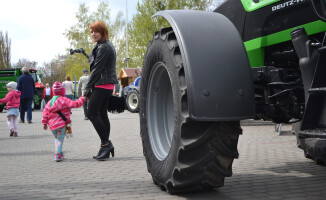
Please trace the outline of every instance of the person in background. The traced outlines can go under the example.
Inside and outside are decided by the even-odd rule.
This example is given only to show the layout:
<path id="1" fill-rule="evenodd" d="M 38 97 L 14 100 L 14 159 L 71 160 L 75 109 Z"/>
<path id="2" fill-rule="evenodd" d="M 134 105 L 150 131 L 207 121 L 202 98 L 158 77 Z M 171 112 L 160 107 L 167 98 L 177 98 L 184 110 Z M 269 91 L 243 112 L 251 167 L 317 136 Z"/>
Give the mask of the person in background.
<path id="1" fill-rule="evenodd" d="M 6 85 L 8 92 L 4 99 L 0 99 L 0 103 L 6 103 L 7 113 L 7 123 L 10 130 L 10 137 L 17 137 L 18 135 L 18 133 L 17 118 L 19 114 L 20 98 L 21 92 L 16 90 L 17 84 L 16 82 L 10 82 Z"/>
<path id="2" fill-rule="evenodd" d="M 86 86 L 88 82 L 89 77 L 88 72 L 87 68 L 86 70 L 85 68 L 83 71 L 83 76 L 81 76 L 78 82 L 78 94 L 79 98 L 80 96 L 84 96 Z M 85 119 L 86 120 L 88 120 L 87 113 L 87 102 L 86 100 L 83 106 Z"/>
<path id="3" fill-rule="evenodd" d="M 21 92 L 20 101 L 20 122 L 23 123 L 25 122 L 25 113 L 27 110 L 27 119 L 28 123 L 32 123 L 32 104 L 35 92 L 35 84 L 34 80 L 30 74 L 29 75 L 29 70 L 27 67 L 23 67 L 22 70 L 23 75 L 22 75 L 18 78 L 17 85 L 17 90 Z"/>
<path id="4" fill-rule="evenodd" d="M 73 89 L 73 83 L 71 81 L 70 76 L 66 76 L 65 81 L 62 83 L 65 87 L 65 96 L 70 99 L 72 100 L 73 98 L 73 91 L 72 93 Z"/>
<path id="5" fill-rule="evenodd" d="M 46 87 L 44 88 L 42 97 L 45 101 L 45 104 L 47 104 L 49 100 L 51 100 L 53 96 L 53 91 L 51 87 L 50 88 L 49 83 L 46 83 Z"/>
<path id="6" fill-rule="evenodd" d="M 90 26 L 92 39 L 96 44 L 89 58 L 90 68 L 90 75 L 88 83 L 85 90 L 85 95 L 88 100 L 88 111 L 87 115 L 99 135 L 101 142 L 101 146 L 97 155 L 92 158 L 102 161 L 108 159 L 111 153 L 114 158 L 114 146 L 109 138 L 110 132 L 110 123 L 107 110 L 110 98 L 113 92 L 114 84 L 118 84 L 116 73 L 116 52 L 114 46 L 108 39 L 108 29 L 104 22 L 101 21 L 97 21 Z"/>

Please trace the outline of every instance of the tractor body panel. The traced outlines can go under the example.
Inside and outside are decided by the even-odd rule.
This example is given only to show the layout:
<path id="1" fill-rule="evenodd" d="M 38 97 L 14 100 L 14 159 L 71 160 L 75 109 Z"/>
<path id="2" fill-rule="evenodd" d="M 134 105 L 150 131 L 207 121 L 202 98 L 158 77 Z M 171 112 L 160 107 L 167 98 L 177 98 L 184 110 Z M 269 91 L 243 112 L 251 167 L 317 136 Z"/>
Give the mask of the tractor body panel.
<path id="1" fill-rule="evenodd" d="M 321 32 L 326 31 L 326 23 L 320 21 L 314 12 L 312 7 L 308 0 L 285 1 L 275 0 L 267 0 L 259 1 L 259 3 L 255 3 L 251 0 L 243 0 L 240 2 L 236 0 L 227 1 L 213 11 L 225 15 L 237 28 L 243 39 L 249 59 L 251 67 L 257 67 L 266 65 L 265 54 L 265 47 L 291 41 L 290 33 L 297 27 L 304 27 L 307 31 L 307 35 L 313 35 Z M 318 1 L 316 1 L 317 6 L 321 7 Z"/>

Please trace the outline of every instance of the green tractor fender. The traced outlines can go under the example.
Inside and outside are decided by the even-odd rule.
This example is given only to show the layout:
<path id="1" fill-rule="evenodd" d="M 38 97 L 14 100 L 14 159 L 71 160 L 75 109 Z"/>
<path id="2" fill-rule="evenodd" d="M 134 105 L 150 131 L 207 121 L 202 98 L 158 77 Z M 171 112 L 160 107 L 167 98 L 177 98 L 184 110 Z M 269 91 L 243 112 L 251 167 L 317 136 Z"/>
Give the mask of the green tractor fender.
<path id="1" fill-rule="evenodd" d="M 174 32 L 180 51 L 174 51 L 175 57 L 181 56 L 180 63 L 175 63 L 176 67 L 184 68 L 187 96 L 183 101 L 184 107 L 188 108 L 190 117 L 195 120 L 204 121 L 237 120 L 253 118 L 254 114 L 254 93 L 250 66 L 247 54 L 240 35 L 231 21 L 224 16 L 218 13 L 200 11 L 170 10 L 157 12 L 154 16 L 162 16 L 169 22 Z M 161 37 L 165 35 L 161 33 Z"/>

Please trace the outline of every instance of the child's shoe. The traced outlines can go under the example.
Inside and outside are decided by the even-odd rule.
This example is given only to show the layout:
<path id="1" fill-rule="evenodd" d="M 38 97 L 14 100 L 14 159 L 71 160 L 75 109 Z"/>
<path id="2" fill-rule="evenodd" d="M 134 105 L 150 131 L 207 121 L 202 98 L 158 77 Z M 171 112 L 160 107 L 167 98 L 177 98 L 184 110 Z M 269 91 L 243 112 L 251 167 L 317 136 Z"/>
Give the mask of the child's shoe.
<path id="1" fill-rule="evenodd" d="M 55 154 L 55 159 L 54 160 L 58 162 L 62 161 L 63 159 L 62 155 L 60 152 L 59 154 Z"/>
<path id="2" fill-rule="evenodd" d="M 10 129 L 10 136 L 11 138 L 14 134 L 14 129 Z"/>
<path id="3" fill-rule="evenodd" d="M 17 137 L 18 135 L 18 133 L 16 132 L 14 132 L 13 137 Z"/>

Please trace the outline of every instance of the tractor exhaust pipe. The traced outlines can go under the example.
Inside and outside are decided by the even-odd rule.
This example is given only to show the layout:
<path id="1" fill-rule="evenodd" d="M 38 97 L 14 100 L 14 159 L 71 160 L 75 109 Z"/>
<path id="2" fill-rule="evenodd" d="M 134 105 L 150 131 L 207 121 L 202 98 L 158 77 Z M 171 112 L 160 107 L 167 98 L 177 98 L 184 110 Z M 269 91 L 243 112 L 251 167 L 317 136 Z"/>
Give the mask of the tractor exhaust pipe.
<path id="1" fill-rule="evenodd" d="M 313 78 L 316 66 L 318 55 L 318 50 L 311 45 L 312 42 L 310 41 L 304 28 L 295 28 L 291 33 L 292 42 L 295 50 L 299 59 L 299 61 L 300 69 L 303 81 L 305 94 L 305 101 L 307 104 L 308 96 L 308 91 L 311 87 L 311 85 Z"/>
<path id="2" fill-rule="evenodd" d="M 291 33 L 292 42 L 295 50 L 299 58 L 304 58 L 308 57 L 308 51 L 307 53 L 306 43 L 307 43 L 309 39 L 306 32 L 304 28 L 295 28 Z"/>

